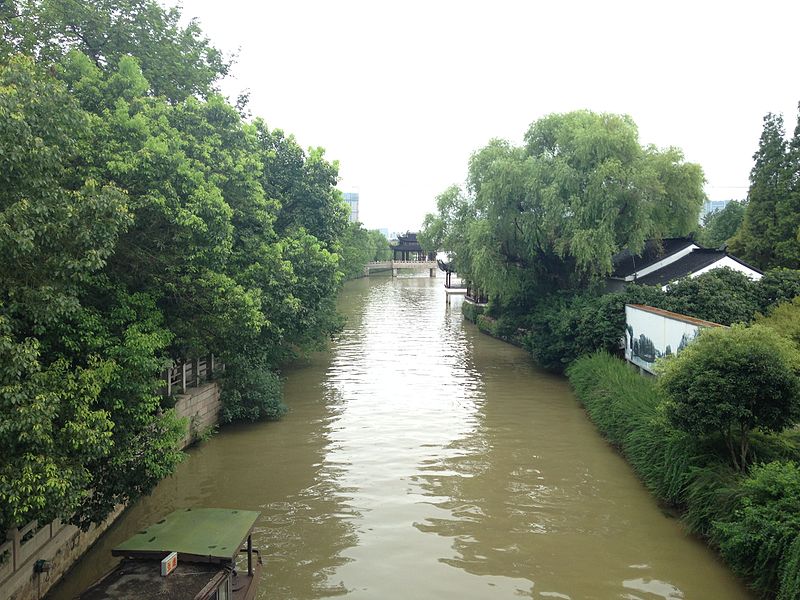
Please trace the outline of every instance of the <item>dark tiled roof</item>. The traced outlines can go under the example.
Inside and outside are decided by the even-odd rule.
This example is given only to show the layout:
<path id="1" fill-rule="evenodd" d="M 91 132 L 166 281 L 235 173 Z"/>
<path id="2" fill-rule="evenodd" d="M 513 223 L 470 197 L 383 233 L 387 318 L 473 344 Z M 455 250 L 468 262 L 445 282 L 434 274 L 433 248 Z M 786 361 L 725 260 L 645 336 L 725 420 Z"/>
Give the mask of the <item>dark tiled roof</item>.
<path id="1" fill-rule="evenodd" d="M 643 277 L 635 279 L 636 283 L 644 285 L 655 285 L 662 286 L 674 280 L 687 276 L 713 264 L 724 258 L 728 254 L 724 251 L 711 249 L 695 249 L 693 252 Z"/>
<path id="2" fill-rule="evenodd" d="M 649 240 L 645 243 L 645 247 L 639 255 L 634 255 L 626 249 L 618 253 L 612 258 L 614 269 L 611 276 L 615 278 L 624 278 L 657 262 L 696 243 L 689 238 L 667 238 L 662 240 Z"/>

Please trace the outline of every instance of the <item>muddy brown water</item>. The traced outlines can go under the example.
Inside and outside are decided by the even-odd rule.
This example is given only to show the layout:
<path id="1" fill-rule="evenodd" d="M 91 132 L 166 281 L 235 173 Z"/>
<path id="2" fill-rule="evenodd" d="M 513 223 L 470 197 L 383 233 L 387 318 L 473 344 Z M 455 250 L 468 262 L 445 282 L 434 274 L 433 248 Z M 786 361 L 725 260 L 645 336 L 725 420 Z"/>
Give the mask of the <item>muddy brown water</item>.
<path id="1" fill-rule="evenodd" d="M 288 371 L 285 391 L 290 413 L 279 422 L 229 428 L 191 450 L 186 461 L 148 497 L 129 509 L 69 574 L 50 598 L 71 598 L 113 565 L 109 549 L 148 523 L 177 508 L 189 506 L 234 507 L 263 511 L 253 538 L 266 560 L 258 598 L 305 599 L 337 597 L 396 599 L 421 598 L 483 599 L 492 598 L 669 600 L 684 599 L 744 599 L 752 596 L 705 545 L 687 534 L 678 521 L 665 514 L 622 459 L 593 428 L 564 379 L 536 369 L 525 352 L 483 335 L 461 317 L 459 297 L 447 306 L 441 280 L 424 277 L 375 277 L 347 283 L 338 303 L 348 326 L 327 352 L 317 353 Z"/>

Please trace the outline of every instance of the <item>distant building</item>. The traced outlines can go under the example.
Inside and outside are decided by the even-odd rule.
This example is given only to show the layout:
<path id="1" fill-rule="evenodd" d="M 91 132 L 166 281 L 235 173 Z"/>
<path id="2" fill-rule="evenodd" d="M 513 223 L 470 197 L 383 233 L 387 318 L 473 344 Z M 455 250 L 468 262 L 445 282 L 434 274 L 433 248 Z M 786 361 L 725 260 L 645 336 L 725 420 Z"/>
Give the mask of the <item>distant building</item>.
<path id="1" fill-rule="evenodd" d="M 359 222 L 359 192 L 343 192 L 343 196 L 345 201 L 349 205 L 350 209 L 349 222 Z"/>
<path id="2" fill-rule="evenodd" d="M 424 252 L 417 239 L 417 233 L 407 232 L 398 236 L 398 244 L 392 247 L 394 261 L 431 261 L 435 260 L 435 253 L 428 253 Z"/>
<path id="3" fill-rule="evenodd" d="M 701 223 L 707 215 L 720 210 L 724 209 L 731 200 L 708 200 L 703 203 L 703 207 L 700 214 L 700 219 Z"/>
<path id="4" fill-rule="evenodd" d="M 379 228 L 378 231 L 388 240 L 390 239 L 389 235 L 389 231 L 388 228 Z"/>

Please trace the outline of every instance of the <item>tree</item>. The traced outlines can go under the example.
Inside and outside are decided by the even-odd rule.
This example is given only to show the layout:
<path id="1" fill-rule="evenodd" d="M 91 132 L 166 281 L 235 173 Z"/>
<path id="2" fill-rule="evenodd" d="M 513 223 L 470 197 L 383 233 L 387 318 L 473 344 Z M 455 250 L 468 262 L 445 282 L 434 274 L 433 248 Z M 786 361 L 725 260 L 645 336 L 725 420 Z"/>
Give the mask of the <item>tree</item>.
<path id="1" fill-rule="evenodd" d="M 786 143 L 782 116 L 769 114 L 764 117 L 764 126 L 757 151 L 754 155 L 755 164 L 750 175 L 750 188 L 748 194 L 748 204 L 741 228 L 731 242 L 731 251 L 763 269 L 774 267 L 800 268 L 800 187 L 797 180 L 800 175 L 800 125 L 796 130 L 791 145 Z"/>
<path id="2" fill-rule="evenodd" d="M 723 209 L 711 212 L 703 217 L 703 225 L 698 241 L 706 247 L 714 248 L 718 248 L 726 244 L 737 232 L 743 221 L 747 202 L 729 201 Z"/>
<path id="3" fill-rule="evenodd" d="M 659 383 L 670 399 L 666 412 L 674 427 L 694 435 L 707 436 L 719 435 L 727 447 L 732 465 L 741 472 L 748 468 L 750 434 L 755 429 L 778 432 L 800 421 L 800 352 L 789 342 L 770 329 L 759 325 L 749 327 L 735 325 L 730 328 L 713 328 L 703 330 L 697 339 L 676 356 L 662 362 Z"/>
<path id="4" fill-rule="evenodd" d="M 87 56 L 100 68 L 114 68 L 124 56 L 136 57 L 153 95 L 166 97 L 172 102 L 178 102 L 195 95 L 204 97 L 213 93 L 215 82 L 227 74 L 231 64 L 203 35 L 197 22 L 192 19 L 185 28 L 179 25 L 181 13 L 178 8 L 163 9 L 155 0 L 94 0 L 90 2 L 75 0 L 16 0 L 14 18 L 9 20 L 9 47 L 0 46 L 0 62 L 13 51 L 35 56 L 43 63 L 56 63 L 69 51 L 76 50 Z"/>
<path id="5" fill-rule="evenodd" d="M 173 469 L 182 454 L 175 449 L 184 427 L 159 392 L 161 371 L 173 361 L 213 352 L 230 364 L 226 413 L 231 418 L 272 418 L 280 415 L 280 366 L 293 356 L 316 347 L 341 327 L 334 300 L 342 277 L 340 251 L 348 217 L 336 186 L 337 164 L 327 162 L 321 149 L 302 151 L 292 139 L 258 121 L 251 123 L 212 88 L 227 66 L 194 25 L 178 27 L 178 13 L 149 0 L 78 2 L 70 0 L 20 0 L 0 5 L 4 37 L 0 42 L 0 268 L 0 405 L 5 419 L 0 426 L 0 530 L 30 519 L 46 520 L 56 516 L 84 525 L 101 519 L 117 504 L 137 499 Z"/>
<path id="6" fill-rule="evenodd" d="M 717 268 L 695 277 L 686 277 L 670 284 L 666 294 L 669 310 L 725 325 L 736 323 L 749 323 L 759 308 L 758 284 L 752 281 L 743 273 L 727 268 Z"/>
<path id="7" fill-rule="evenodd" d="M 792 301 L 783 302 L 772 308 L 768 315 L 757 314 L 755 320 L 757 324 L 770 328 L 780 335 L 792 341 L 800 348 L 800 296 L 796 296 Z"/>
<path id="8" fill-rule="evenodd" d="M 758 289 L 760 308 L 761 312 L 768 313 L 772 307 L 782 301 L 791 300 L 800 295 L 800 270 L 782 268 L 768 270 L 758 282 Z"/>
<path id="9" fill-rule="evenodd" d="M 91 120 L 65 86 L 37 68 L 31 58 L 17 57 L 0 69 L 0 114 L 0 170 L 0 251 L 6 259 L 0 265 L 0 360 L 6 367 L 0 377 L 0 405 L 4 417 L 0 435 L 0 452 L 5 457 L 0 473 L 0 521 L 7 527 L 33 518 L 72 517 L 82 524 L 102 518 L 116 504 L 142 495 L 177 462 L 178 423 L 154 392 L 170 338 L 149 296 L 120 294 L 103 274 L 120 240 L 133 224 L 128 198 L 117 185 L 101 183 L 71 166 L 85 161 L 94 133 Z"/>
<path id="10" fill-rule="evenodd" d="M 453 187 L 437 199 L 438 214 L 427 217 L 422 238 L 429 244 L 448 244 L 448 250 L 458 249 L 459 269 L 483 289 L 500 298 L 531 306 L 535 298 L 556 290 L 582 288 L 599 281 L 612 270 L 612 255 L 624 247 L 639 250 L 647 238 L 686 234 L 694 228 L 704 195 L 702 171 L 698 165 L 684 162 L 681 152 L 673 147 L 663 150 L 639 145 L 637 126 L 626 116 L 579 111 L 550 115 L 533 123 L 526 134 L 524 147 L 514 147 L 503 140 L 494 140 L 471 157 L 466 193 Z"/>
<path id="11" fill-rule="evenodd" d="M 377 230 L 365 230 L 360 223 L 350 223 L 341 242 L 341 268 L 346 279 L 350 279 L 362 276 L 364 265 L 369 262 L 377 260 L 390 260 L 391 252 L 388 242 L 384 236 Z"/>

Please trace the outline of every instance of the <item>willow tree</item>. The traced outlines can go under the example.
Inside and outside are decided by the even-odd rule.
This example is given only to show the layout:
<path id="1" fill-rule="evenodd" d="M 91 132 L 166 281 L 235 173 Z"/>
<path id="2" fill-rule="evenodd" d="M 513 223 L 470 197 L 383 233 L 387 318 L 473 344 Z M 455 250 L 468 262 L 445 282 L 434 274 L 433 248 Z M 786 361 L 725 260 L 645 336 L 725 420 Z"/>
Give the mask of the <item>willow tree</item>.
<path id="1" fill-rule="evenodd" d="M 449 203 L 439 207 L 438 215 L 427 218 L 425 233 L 441 230 L 465 248 L 462 267 L 484 289 L 507 300 L 535 296 L 555 290 L 586 286 L 612 272 L 612 255 L 623 248 L 640 251 L 646 239 L 685 235 L 694 230 L 703 198 L 703 174 L 699 165 L 685 162 L 680 149 L 644 147 L 639 143 L 637 127 L 628 116 L 579 111 L 546 116 L 531 125 L 521 148 L 497 139 L 471 156 L 468 183 L 459 212 L 470 217 L 454 219 Z"/>

